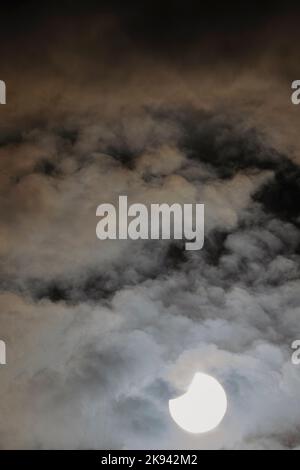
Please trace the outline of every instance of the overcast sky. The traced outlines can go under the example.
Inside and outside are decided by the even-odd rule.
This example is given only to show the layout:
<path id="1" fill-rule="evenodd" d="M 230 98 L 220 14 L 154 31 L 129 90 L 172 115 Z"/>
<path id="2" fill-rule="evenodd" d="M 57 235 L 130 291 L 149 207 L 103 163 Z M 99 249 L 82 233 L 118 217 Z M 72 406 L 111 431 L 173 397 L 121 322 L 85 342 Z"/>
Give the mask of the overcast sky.
<path id="1" fill-rule="evenodd" d="M 164 2 L 164 6 L 149 2 L 25 2 L 13 2 L 2 10 L 0 32 L 0 78 L 7 83 L 7 105 L 0 108 L 0 338 L 7 342 L 8 365 L 0 369 L 0 448 L 144 449 L 157 448 L 182 449 L 293 449 L 300 446 L 300 369 L 291 364 L 291 343 L 300 337 L 299 243 L 300 239 L 300 141 L 299 136 L 300 108 L 291 104 L 291 82 L 300 78 L 298 54 L 299 34 L 299 14 L 291 2 L 265 2 L 264 6 L 243 5 L 231 2 L 220 8 L 217 2 Z M 99 241 L 96 237 L 96 207 L 103 202 L 117 203 L 119 195 L 128 195 L 129 202 L 206 203 L 205 249 L 187 253 L 183 243 L 168 241 Z M 182 432 L 169 417 L 168 400 L 184 393 L 196 371 L 210 373 L 224 385 L 230 405 L 225 419 L 217 430 L 201 437 Z"/>

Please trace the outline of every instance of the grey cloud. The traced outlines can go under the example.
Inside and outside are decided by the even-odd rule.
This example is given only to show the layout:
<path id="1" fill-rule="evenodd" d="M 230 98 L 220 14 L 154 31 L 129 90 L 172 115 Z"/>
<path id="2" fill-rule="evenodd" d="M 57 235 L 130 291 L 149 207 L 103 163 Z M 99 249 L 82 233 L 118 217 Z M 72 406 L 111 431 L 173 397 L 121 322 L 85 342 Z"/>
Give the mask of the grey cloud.
<path id="1" fill-rule="evenodd" d="M 104 78 L 89 82 L 86 90 L 80 90 L 82 76 L 75 56 L 70 68 L 79 72 L 74 85 L 68 88 L 63 79 L 67 67 L 59 54 L 53 60 L 59 70 L 57 77 L 48 77 L 18 102 L 19 106 L 8 111 L 7 128 L 1 135 L 0 192 L 1 213 L 0 228 L 1 293 L 0 336 L 8 343 L 8 367 L 1 369 L 0 438 L 2 448 L 298 448 L 300 417 L 298 403 L 300 388 L 299 370 L 290 364 L 290 342 L 299 334 L 299 230 L 297 205 L 299 172 L 298 137 L 290 134 L 288 147 L 282 132 L 275 136 L 273 124 L 282 122 L 282 113 L 275 112 L 270 125 L 271 103 L 254 102 L 270 96 L 265 90 L 272 81 L 269 74 L 262 83 L 263 67 L 251 80 L 241 73 L 239 86 L 231 81 L 234 71 L 224 71 L 225 92 L 217 87 L 219 70 L 186 70 L 184 84 L 169 63 L 164 69 L 145 57 L 135 76 L 120 77 L 114 64 L 107 63 L 106 75 L 118 74 L 111 82 Z M 127 194 L 132 202 L 204 202 L 206 206 L 206 242 L 203 252 L 187 253 L 178 242 L 99 242 L 95 235 L 97 205 L 103 202 L 116 202 L 119 194 Z M 210 372 L 224 383 L 230 402 L 230 409 L 220 429 L 208 436 L 192 437 L 175 428 L 168 414 L 168 400 L 183 391 L 197 370 Z M 53 103 L 53 90 L 64 90 L 60 97 Z M 288 110 L 290 120 L 294 111 Z"/>

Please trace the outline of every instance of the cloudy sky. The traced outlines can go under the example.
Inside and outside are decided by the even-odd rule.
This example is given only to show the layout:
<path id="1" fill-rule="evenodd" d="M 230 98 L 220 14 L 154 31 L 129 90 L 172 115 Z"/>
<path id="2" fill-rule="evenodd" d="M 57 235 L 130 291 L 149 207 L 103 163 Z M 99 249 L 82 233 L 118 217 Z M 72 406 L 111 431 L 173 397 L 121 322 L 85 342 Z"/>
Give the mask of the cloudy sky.
<path id="1" fill-rule="evenodd" d="M 291 104 L 291 82 L 300 78 L 299 54 L 299 13 L 292 2 L 266 2 L 261 5 L 196 1 L 134 2 L 63 1 L 59 2 L 13 2 L 1 8 L 0 49 L 0 78 L 7 83 L 7 105 L 0 108 L 0 338 L 6 342 L 8 365 L 0 368 L 0 448 L 5 449 L 293 449 L 300 448 L 300 368 L 291 364 L 291 343 L 300 337 L 300 289 L 299 270 L 300 248 L 300 108 Z M 96 237 L 96 207 L 103 202 L 116 203 L 120 194 L 128 196 L 130 202 L 206 203 L 205 245 L 203 251 L 187 252 L 179 241 L 99 241 Z M 184 433 L 174 423 L 168 413 L 168 401 L 184 392 L 198 370 L 211 374 L 222 383 L 228 395 L 229 410 L 218 430 L 200 437 Z"/>

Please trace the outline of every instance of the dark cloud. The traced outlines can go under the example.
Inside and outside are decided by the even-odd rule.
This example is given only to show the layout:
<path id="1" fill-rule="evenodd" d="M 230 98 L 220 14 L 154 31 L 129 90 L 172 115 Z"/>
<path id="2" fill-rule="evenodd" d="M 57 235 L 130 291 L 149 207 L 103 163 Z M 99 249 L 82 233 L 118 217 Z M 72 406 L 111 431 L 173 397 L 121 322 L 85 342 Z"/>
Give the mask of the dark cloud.
<path id="1" fill-rule="evenodd" d="M 257 200 L 263 203 L 267 211 L 269 211 L 284 220 L 292 221 L 297 225 L 299 225 L 300 210 L 295 201 L 299 200 L 300 194 L 300 172 L 299 167 L 291 162 L 285 161 L 278 169 L 275 174 L 274 180 L 261 189 L 257 195 Z"/>
<path id="2" fill-rule="evenodd" d="M 275 168 L 283 157 L 276 151 L 265 144 L 263 137 L 256 128 L 248 128 L 244 126 L 245 123 L 236 121 L 230 116 L 224 116 L 223 111 L 211 113 L 195 110 L 186 110 L 188 111 L 175 113 L 175 119 L 182 130 L 182 138 L 180 138 L 179 145 L 189 158 L 197 159 L 214 167 L 220 177 L 232 177 L 239 171 L 255 169 L 266 170 L 271 170 Z"/>

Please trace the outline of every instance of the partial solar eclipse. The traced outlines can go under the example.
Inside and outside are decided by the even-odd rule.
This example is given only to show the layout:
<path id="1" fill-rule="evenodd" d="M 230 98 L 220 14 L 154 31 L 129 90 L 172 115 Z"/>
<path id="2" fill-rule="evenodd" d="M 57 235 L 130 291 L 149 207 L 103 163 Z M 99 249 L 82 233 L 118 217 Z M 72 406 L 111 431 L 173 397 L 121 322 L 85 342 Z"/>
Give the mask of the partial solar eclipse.
<path id="1" fill-rule="evenodd" d="M 227 410 L 227 399 L 225 391 L 219 382 L 211 376 L 201 373 L 196 373 L 187 393 L 178 398 L 169 401 L 169 409 L 171 416 L 179 427 L 188 432 L 196 434 L 205 433 L 214 430 L 222 422 Z"/>

